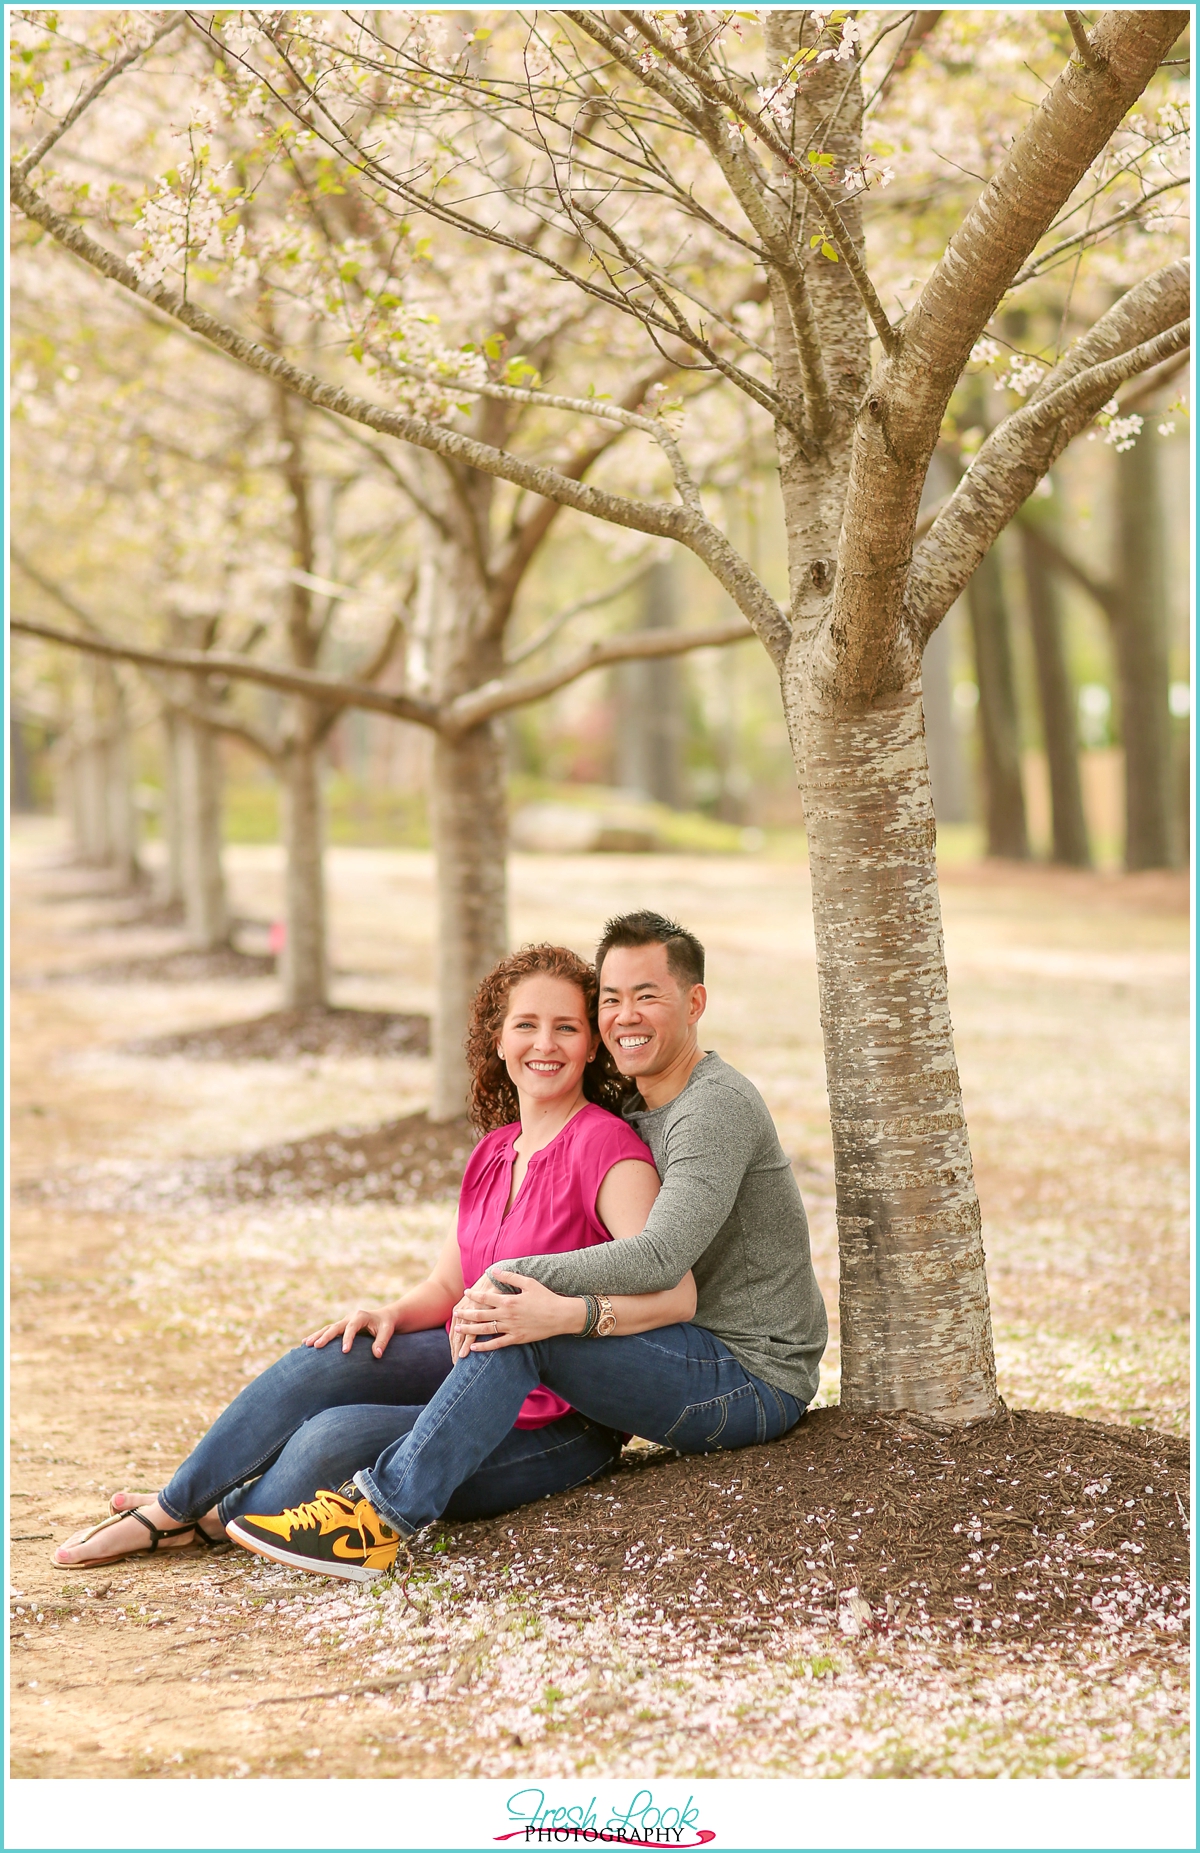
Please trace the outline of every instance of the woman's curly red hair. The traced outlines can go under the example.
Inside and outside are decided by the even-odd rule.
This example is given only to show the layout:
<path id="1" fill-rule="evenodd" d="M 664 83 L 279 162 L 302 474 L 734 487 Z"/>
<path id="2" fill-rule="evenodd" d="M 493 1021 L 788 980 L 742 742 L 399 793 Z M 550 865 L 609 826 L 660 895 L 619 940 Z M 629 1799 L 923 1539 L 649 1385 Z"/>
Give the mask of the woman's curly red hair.
<path id="1" fill-rule="evenodd" d="M 544 944 L 527 946 L 503 959 L 482 981 L 473 1001 L 465 1045 L 470 1074 L 468 1114 L 473 1125 L 483 1134 L 519 1118 L 519 1094 L 496 1050 L 512 991 L 521 980 L 540 973 L 574 983 L 583 997 L 587 1019 L 594 1032 L 597 1026 L 598 979 L 593 967 L 568 948 Z M 632 1092 L 632 1083 L 620 1075 L 607 1048 L 600 1042 L 595 1059 L 584 1070 L 583 1090 L 586 1098 L 618 1114 L 623 1100 Z"/>

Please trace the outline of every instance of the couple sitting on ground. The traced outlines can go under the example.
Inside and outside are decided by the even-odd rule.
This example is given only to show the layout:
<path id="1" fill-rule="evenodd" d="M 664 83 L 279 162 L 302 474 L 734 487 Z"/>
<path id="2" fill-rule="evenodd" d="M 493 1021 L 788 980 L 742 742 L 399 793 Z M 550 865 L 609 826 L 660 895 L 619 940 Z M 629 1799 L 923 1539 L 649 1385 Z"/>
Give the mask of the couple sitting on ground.
<path id="1" fill-rule="evenodd" d="M 462 1180 L 458 1222 L 429 1277 L 390 1305 L 326 1324 L 251 1383 L 220 1416 L 157 1498 L 117 1492 L 110 1517 L 55 1551 L 55 1562 L 75 1567 L 224 1537 L 291 1568 L 367 1581 L 389 1569 L 401 1544 L 439 1518 L 486 1517 L 595 1479 L 612 1468 L 633 1433 L 689 1454 L 767 1442 L 795 1426 L 814 1394 L 828 1329 L 798 1189 L 763 1100 L 750 1082 L 697 1042 L 705 1002 L 703 949 L 692 933 L 645 911 L 609 922 L 592 968 L 566 949 L 537 945 L 505 959 L 479 987 L 468 1036 L 472 1120 L 481 1133 Z"/>

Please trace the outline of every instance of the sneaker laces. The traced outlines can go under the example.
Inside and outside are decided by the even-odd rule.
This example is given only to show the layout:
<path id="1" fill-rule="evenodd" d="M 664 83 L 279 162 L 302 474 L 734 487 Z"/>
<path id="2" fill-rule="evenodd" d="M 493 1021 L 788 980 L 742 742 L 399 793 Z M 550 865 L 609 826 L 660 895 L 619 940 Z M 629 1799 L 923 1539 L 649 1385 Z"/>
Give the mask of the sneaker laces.
<path id="1" fill-rule="evenodd" d="M 319 1494 L 313 1499 L 288 1510 L 279 1516 L 289 1522 L 293 1530 L 321 1527 L 326 1520 L 331 1519 L 340 1522 L 352 1522 L 352 1514 L 346 1514 L 339 1495 L 326 1492 Z"/>

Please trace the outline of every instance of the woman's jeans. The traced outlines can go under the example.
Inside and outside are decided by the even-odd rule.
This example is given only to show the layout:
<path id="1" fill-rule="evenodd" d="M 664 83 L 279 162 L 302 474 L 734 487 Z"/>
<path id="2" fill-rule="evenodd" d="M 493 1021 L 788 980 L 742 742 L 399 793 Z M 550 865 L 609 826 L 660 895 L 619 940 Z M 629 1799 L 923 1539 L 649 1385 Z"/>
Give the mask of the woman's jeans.
<path id="1" fill-rule="evenodd" d="M 373 1356 L 371 1335 L 357 1334 L 351 1351 L 343 1354 L 340 1337 L 321 1349 L 298 1346 L 248 1385 L 217 1419 L 159 1496 L 161 1505 L 178 1523 L 197 1518 L 216 1506 L 223 1523 L 243 1512 L 277 1513 L 308 1500 L 321 1488 L 336 1488 L 390 1449 L 409 1432 L 452 1369 L 448 1336 L 440 1329 L 394 1335 L 380 1360 Z M 574 1412 L 538 1430 L 514 1429 L 519 1402 L 510 1420 L 441 1510 L 455 1519 L 484 1518 L 592 1479 L 616 1465 L 622 1437 L 604 1425 Z"/>
<path id="2" fill-rule="evenodd" d="M 678 1324 L 635 1336 L 598 1339 L 568 1336 L 470 1354 L 452 1370 L 406 1432 L 382 1451 L 374 1466 L 355 1473 L 355 1482 L 377 1511 L 407 1537 L 454 1508 L 452 1503 L 501 1443 L 528 1393 L 542 1383 L 607 1429 L 625 1430 L 692 1455 L 772 1440 L 796 1424 L 805 1405 L 747 1372 L 715 1334 L 696 1324 Z"/>

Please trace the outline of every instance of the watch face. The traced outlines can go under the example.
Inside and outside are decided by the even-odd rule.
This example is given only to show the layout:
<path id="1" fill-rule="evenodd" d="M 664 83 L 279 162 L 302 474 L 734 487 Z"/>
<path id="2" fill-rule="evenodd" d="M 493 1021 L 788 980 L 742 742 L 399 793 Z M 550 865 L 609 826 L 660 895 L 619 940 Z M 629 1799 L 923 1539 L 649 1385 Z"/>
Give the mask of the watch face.
<path id="1" fill-rule="evenodd" d="M 617 1322 L 615 1314 L 610 1311 L 603 1316 L 597 1325 L 597 1335 L 602 1336 L 610 1335 L 615 1329 Z"/>

